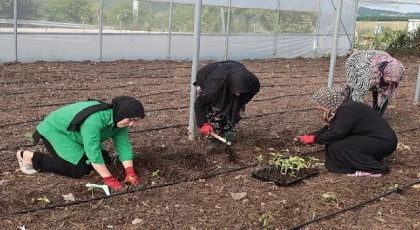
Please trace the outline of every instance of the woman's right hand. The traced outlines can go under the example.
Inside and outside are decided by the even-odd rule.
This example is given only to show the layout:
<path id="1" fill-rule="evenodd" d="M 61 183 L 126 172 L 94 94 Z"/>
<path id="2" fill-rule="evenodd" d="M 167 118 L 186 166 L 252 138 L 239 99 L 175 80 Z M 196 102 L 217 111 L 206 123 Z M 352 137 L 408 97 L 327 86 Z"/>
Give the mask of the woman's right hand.
<path id="1" fill-rule="evenodd" d="M 104 179 L 104 183 L 109 186 L 110 189 L 114 191 L 123 191 L 124 189 L 124 188 L 120 182 L 114 177 L 113 176 L 109 176 L 109 177 L 102 178 Z"/>
<path id="2" fill-rule="evenodd" d="M 204 123 L 201 128 L 200 130 L 202 134 L 207 136 L 210 135 L 213 130 L 213 127 L 208 123 Z"/>

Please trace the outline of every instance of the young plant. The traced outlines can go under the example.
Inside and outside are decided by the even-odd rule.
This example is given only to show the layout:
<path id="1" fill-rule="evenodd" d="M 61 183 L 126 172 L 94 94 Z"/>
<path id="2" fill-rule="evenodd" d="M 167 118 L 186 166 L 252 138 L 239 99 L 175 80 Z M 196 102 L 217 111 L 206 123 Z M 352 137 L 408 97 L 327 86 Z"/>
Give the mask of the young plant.
<path id="1" fill-rule="evenodd" d="M 159 177 L 159 175 L 158 174 L 160 170 L 155 170 L 157 171 L 152 172 L 152 177 Z"/>
<path id="2" fill-rule="evenodd" d="M 336 204 L 338 207 L 338 200 L 337 196 L 333 193 L 331 192 L 329 192 L 322 195 L 322 197 L 327 201 L 332 202 Z"/>
<path id="3" fill-rule="evenodd" d="M 399 184 L 395 184 L 389 187 L 390 190 L 395 190 L 399 189 Z"/>
<path id="4" fill-rule="evenodd" d="M 318 159 L 314 157 L 308 157 L 307 163 L 308 161 L 307 165 L 309 169 L 317 167 L 316 166 L 317 162 L 319 162 L 319 159 Z"/>
<path id="5" fill-rule="evenodd" d="M 89 188 L 88 186 L 88 191 L 91 191 L 92 198 L 94 195 L 94 191 L 95 187 L 94 186 L 90 186 Z"/>
<path id="6" fill-rule="evenodd" d="M 43 197 L 41 197 L 36 200 L 40 201 L 44 203 L 44 207 L 45 205 L 50 203 L 50 200 L 45 196 Z"/>
<path id="7" fill-rule="evenodd" d="M 267 213 L 263 213 L 259 218 L 259 221 L 262 228 L 266 230 L 267 229 L 269 229 L 269 218 L 271 218 L 271 216 L 269 212 L 265 212 Z"/>
<path id="8" fill-rule="evenodd" d="M 298 171 L 304 168 L 308 168 L 309 167 L 305 164 L 305 160 L 303 158 L 296 156 L 289 158 L 294 170 Z"/>
<path id="9" fill-rule="evenodd" d="M 268 162 L 271 167 L 276 169 L 280 169 L 283 162 L 283 158 L 282 160 L 283 155 L 279 153 L 270 153 L 273 157 L 268 161 L 270 162 Z"/>
<path id="10" fill-rule="evenodd" d="M 255 158 L 257 158 L 258 164 L 259 167 L 262 163 L 264 159 L 262 154 L 260 154 Z"/>
<path id="11" fill-rule="evenodd" d="M 34 141 L 33 137 L 31 133 L 27 133 L 24 135 L 25 139 L 26 140 L 30 142 L 34 142 Z"/>
<path id="12" fill-rule="evenodd" d="M 284 160 L 281 165 L 281 174 L 285 175 L 289 172 L 293 170 L 293 166 L 290 160 L 290 158 L 285 160 Z"/>

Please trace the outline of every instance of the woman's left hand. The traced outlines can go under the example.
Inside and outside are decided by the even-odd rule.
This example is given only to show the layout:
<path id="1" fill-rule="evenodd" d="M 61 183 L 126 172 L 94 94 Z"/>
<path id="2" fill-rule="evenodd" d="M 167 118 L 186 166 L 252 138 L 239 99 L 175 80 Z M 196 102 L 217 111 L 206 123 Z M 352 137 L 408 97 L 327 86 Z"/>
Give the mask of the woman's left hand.
<path id="1" fill-rule="evenodd" d="M 313 135 L 303 135 L 305 136 L 300 136 L 296 137 L 302 145 L 303 144 L 310 144 L 314 143 L 314 140 L 315 136 Z"/>
<path id="2" fill-rule="evenodd" d="M 133 167 L 129 167 L 125 169 L 126 171 L 126 176 L 124 182 L 127 183 L 138 186 L 142 184 L 142 182 L 140 178 L 135 174 L 134 169 Z"/>

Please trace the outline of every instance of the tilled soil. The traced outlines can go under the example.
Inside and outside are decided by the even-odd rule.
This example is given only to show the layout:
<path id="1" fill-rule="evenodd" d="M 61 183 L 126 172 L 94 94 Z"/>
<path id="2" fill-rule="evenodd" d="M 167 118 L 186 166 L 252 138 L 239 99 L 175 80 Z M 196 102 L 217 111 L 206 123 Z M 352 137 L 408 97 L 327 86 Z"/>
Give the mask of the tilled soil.
<path id="1" fill-rule="evenodd" d="M 409 147 L 404 150 L 398 150 L 385 160 L 391 171 L 382 178 L 357 178 L 330 173 L 321 166 L 319 175 L 305 180 L 292 186 L 282 187 L 255 179 L 251 176 L 252 172 L 266 166 L 271 153 L 280 152 L 285 155 L 306 154 L 324 160 L 323 146 L 314 145 L 296 147 L 292 141 L 295 136 L 313 131 L 322 126 L 320 113 L 309 98 L 320 87 L 326 85 L 328 77 L 329 59 L 297 59 L 247 60 L 242 62 L 260 78 L 262 89 L 248 105 L 244 118 L 238 126 L 233 146 L 237 157 L 233 162 L 221 147 L 209 149 L 206 141 L 196 130 L 196 140 L 188 141 L 188 127 L 190 94 L 191 62 L 161 61 L 118 61 L 106 63 L 80 62 L 61 62 L 5 63 L 0 66 L 0 85 L 1 89 L 0 114 L 0 174 L 0 229 L 16 229 L 24 224 L 27 229 L 268 229 L 286 229 L 365 201 L 398 187 L 402 187 L 401 191 L 349 211 L 307 225 L 305 229 L 420 229 L 419 188 L 403 185 L 420 179 L 419 163 L 420 116 L 417 107 L 413 102 L 418 66 L 418 58 L 399 57 L 406 68 L 406 78 L 402 83 L 384 116 L 397 133 L 400 143 Z M 99 189 L 87 190 L 86 183 L 102 184 L 102 180 L 95 171 L 83 179 L 73 179 L 51 174 L 40 173 L 29 176 L 19 172 L 14 153 L 19 149 L 43 150 L 43 146 L 33 146 L 27 136 L 33 132 L 37 124 L 50 112 L 66 104 L 91 98 L 109 100 L 120 95 L 134 96 L 142 101 L 148 116 L 133 126 L 130 135 L 135 155 L 135 168 L 147 186 L 145 190 L 108 197 Z M 344 86 L 344 58 L 338 58 L 334 85 Z M 115 158 L 110 168 L 114 176 L 124 180 L 124 169 Z M 68 203 L 62 195 L 74 194 L 76 203 Z M 326 193 L 336 195 L 336 200 L 328 200 L 322 197 Z M 246 194 L 242 199 L 233 199 L 236 193 Z M 261 165 L 257 160 L 259 154 L 265 158 Z M 365 95 L 366 103 L 371 103 L 370 95 Z M 265 214 L 269 214 L 264 228 L 263 221 Z M 105 144 L 113 151 L 111 141 Z M 200 67 L 211 62 L 201 62 Z"/>

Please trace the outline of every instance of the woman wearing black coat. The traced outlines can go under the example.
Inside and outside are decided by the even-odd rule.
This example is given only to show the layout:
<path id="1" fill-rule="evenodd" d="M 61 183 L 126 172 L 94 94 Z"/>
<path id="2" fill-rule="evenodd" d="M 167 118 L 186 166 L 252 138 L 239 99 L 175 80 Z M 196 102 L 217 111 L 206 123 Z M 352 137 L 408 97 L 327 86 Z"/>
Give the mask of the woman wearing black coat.
<path id="1" fill-rule="evenodd" d="M 242 64 L 235 61 L 223 61 L 213 63 L 205 66 L 197 72 L 196 82 L 193 83 L 197 88 L 198 96 L 195 102 L 194 109 L 195 107 L 196 124 L 200 129 L 201 133 L 207 136 L 216 128 L 221 132 L 233 130 L 240 119 L 240 111 L 244 109 L 245 105 L 259 92 L 260 87 L 260 83 L 257 77 Z M 215 125 L 224 127 L 214 127 Z"/>
<path id="2" fill-rule="evenodd" d="M 308 135 L 297 137 L 302 143 L 309 144 L 313 143 L 324 144 L 326 148 L 326 160 L 325 165 L 330 172 L 345 174 L 349 174 L 353 176 L 380 176 L 388 169 L 382 164 L 381 160 L 394 152 L 397 146 L 397 137 L 394 131 L 384 119 L 371 107 L 363 103 L 357 102 L 350 100 L 345 100 L 345 92 L 341 89 L 323 88 L 313 95 L 312 100 L 318 104 L 318 108 L 324 112 L 324 117 L 330 127 L 322 129 L 313 135 Z"/>

